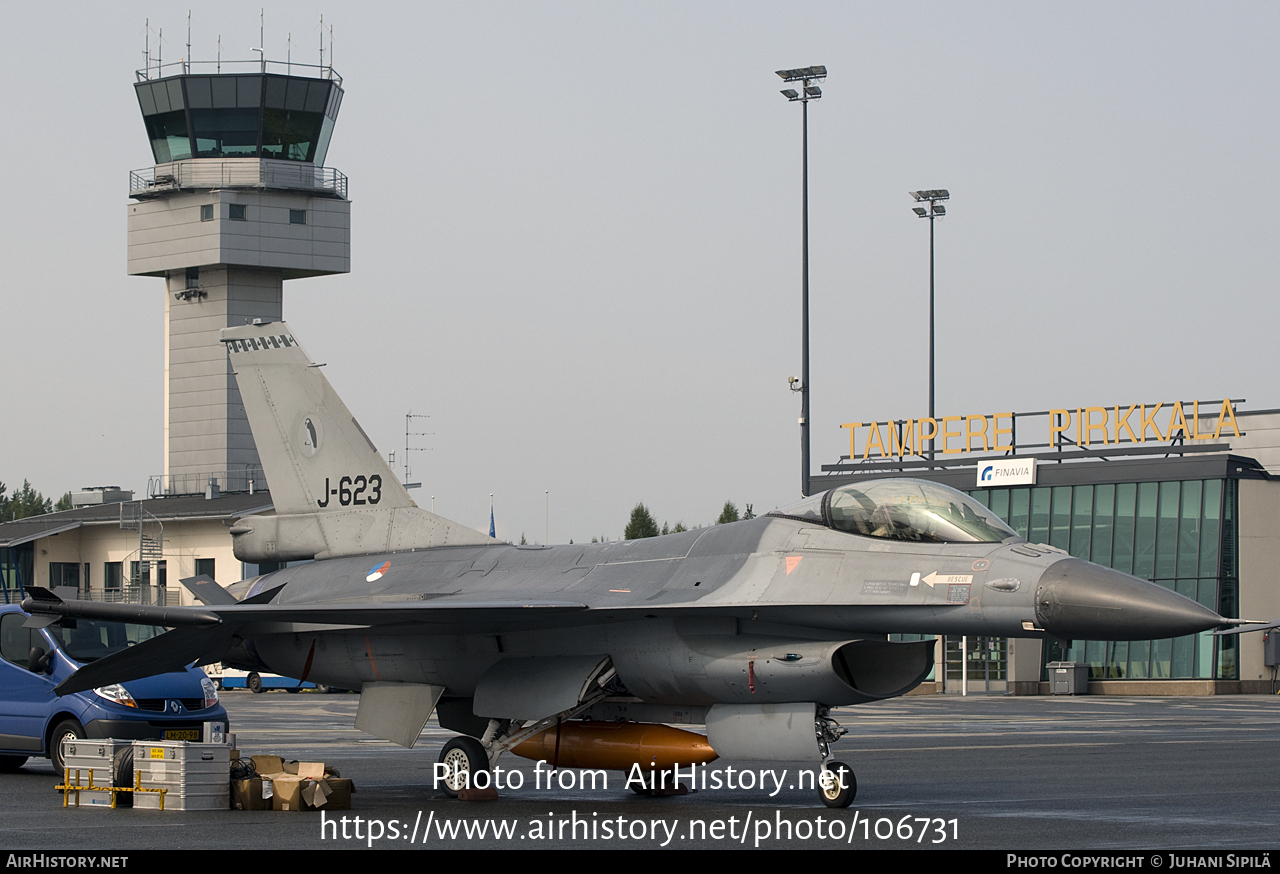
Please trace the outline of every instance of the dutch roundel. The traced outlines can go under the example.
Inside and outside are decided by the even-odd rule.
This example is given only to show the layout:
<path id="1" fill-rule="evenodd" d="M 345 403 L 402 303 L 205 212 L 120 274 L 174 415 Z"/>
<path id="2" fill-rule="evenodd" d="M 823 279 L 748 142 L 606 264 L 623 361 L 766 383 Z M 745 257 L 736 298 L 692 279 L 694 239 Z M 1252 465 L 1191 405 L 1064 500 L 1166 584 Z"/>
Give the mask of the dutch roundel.
<path id="1" fill-rule="evenodd" d="M 366 582 L 374 582 L 381 578 L 390 568 L 390 561 L 386 561 L 372 568 L 366 577 Z"/>

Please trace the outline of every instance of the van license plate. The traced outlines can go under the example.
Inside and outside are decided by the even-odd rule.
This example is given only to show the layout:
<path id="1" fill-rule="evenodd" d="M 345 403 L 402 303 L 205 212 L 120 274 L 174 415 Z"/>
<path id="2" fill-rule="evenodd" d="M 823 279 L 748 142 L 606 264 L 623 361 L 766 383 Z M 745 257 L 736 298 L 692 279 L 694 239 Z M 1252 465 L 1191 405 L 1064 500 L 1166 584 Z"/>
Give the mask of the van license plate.
<path id="1" fill-rule="evenodd" d="M 193 741 L 198 742 L 201 738 L 201 731 L 198 729 L 164 730 L 164 739 L 176 741 Z"/>

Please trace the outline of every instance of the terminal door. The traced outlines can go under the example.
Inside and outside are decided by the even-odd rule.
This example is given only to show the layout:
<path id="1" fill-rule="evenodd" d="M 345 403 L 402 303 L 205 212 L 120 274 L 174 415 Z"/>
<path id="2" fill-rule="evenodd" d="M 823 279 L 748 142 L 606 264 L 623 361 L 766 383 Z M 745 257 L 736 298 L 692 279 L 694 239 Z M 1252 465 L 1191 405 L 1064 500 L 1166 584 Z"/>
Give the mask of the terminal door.
<path id="1" fill-rule="evenodd" d="M 966 637 L 945 636 L 945 692 L 959 694 L 964 690 L 967 675 L 967 694 L 1007 693 L 1008 638 L 998 637 L 970 636 Z"/>

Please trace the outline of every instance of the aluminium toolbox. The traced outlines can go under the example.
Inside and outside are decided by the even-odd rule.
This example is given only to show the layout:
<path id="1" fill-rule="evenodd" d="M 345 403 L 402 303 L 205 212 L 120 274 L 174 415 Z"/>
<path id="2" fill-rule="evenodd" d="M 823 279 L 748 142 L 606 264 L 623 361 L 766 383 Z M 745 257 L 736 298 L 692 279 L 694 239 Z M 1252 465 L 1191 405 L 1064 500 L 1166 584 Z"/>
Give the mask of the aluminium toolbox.
<path id="1" fill-rule="evenodd" d="M 159 792 L 137 792 L 133 807 L 143 809 L 188 810 L 225 810 L 229 808 L 229 793 L 230 745 L 181 741 L 134 741 L 134 768 L 138 785 L 144 789 L 166 789 L 162 800 Z"/>
<path id="2" fill-rule="evenodd" d="M 112 808 L 123 802 L 127 805 L 130 793 L 114 793 L 111 787 L 132 786 L 132 773 L 131 762 L 126 762 L 125 751 L 131 751 L 133 740 L 68 738 L 63 741 L 63 752 L 66 778 L 64 803 L 69 800 L 75 806 Z"/>

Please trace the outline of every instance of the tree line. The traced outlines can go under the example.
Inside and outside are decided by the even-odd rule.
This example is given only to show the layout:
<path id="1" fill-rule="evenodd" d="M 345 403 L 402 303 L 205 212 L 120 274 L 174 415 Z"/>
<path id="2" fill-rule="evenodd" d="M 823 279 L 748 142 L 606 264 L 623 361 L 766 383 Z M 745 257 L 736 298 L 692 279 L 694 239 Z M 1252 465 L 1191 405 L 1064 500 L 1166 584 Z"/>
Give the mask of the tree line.
<path id="1" fill-rule="evenodd" d="M 649 509 L 642 503 L 637 503 L 624 530 L 624 540 L 630 540 L 664 535 L 691 530 L 679 521 L 670 527 L 665 520 L 660 530 Z M 745 509 L 741 514 L 732 500 L 725 502 L 720 515 L 714 524 L 723 524 L 756 518 L 752 504 L 746 504 Z M 694 529 L 703 527 L 695 524 Z"/>
<path id="2" fill-rule="evenodd" d="M 0 481 L 0 523 L 72 508 L 70 492 L 65 493 L 56 503 L 50 498 L 45 497 L 31 486 L 28 480 L 24 479 L 22 487 L 9 496 L 7 485 Z"/>

